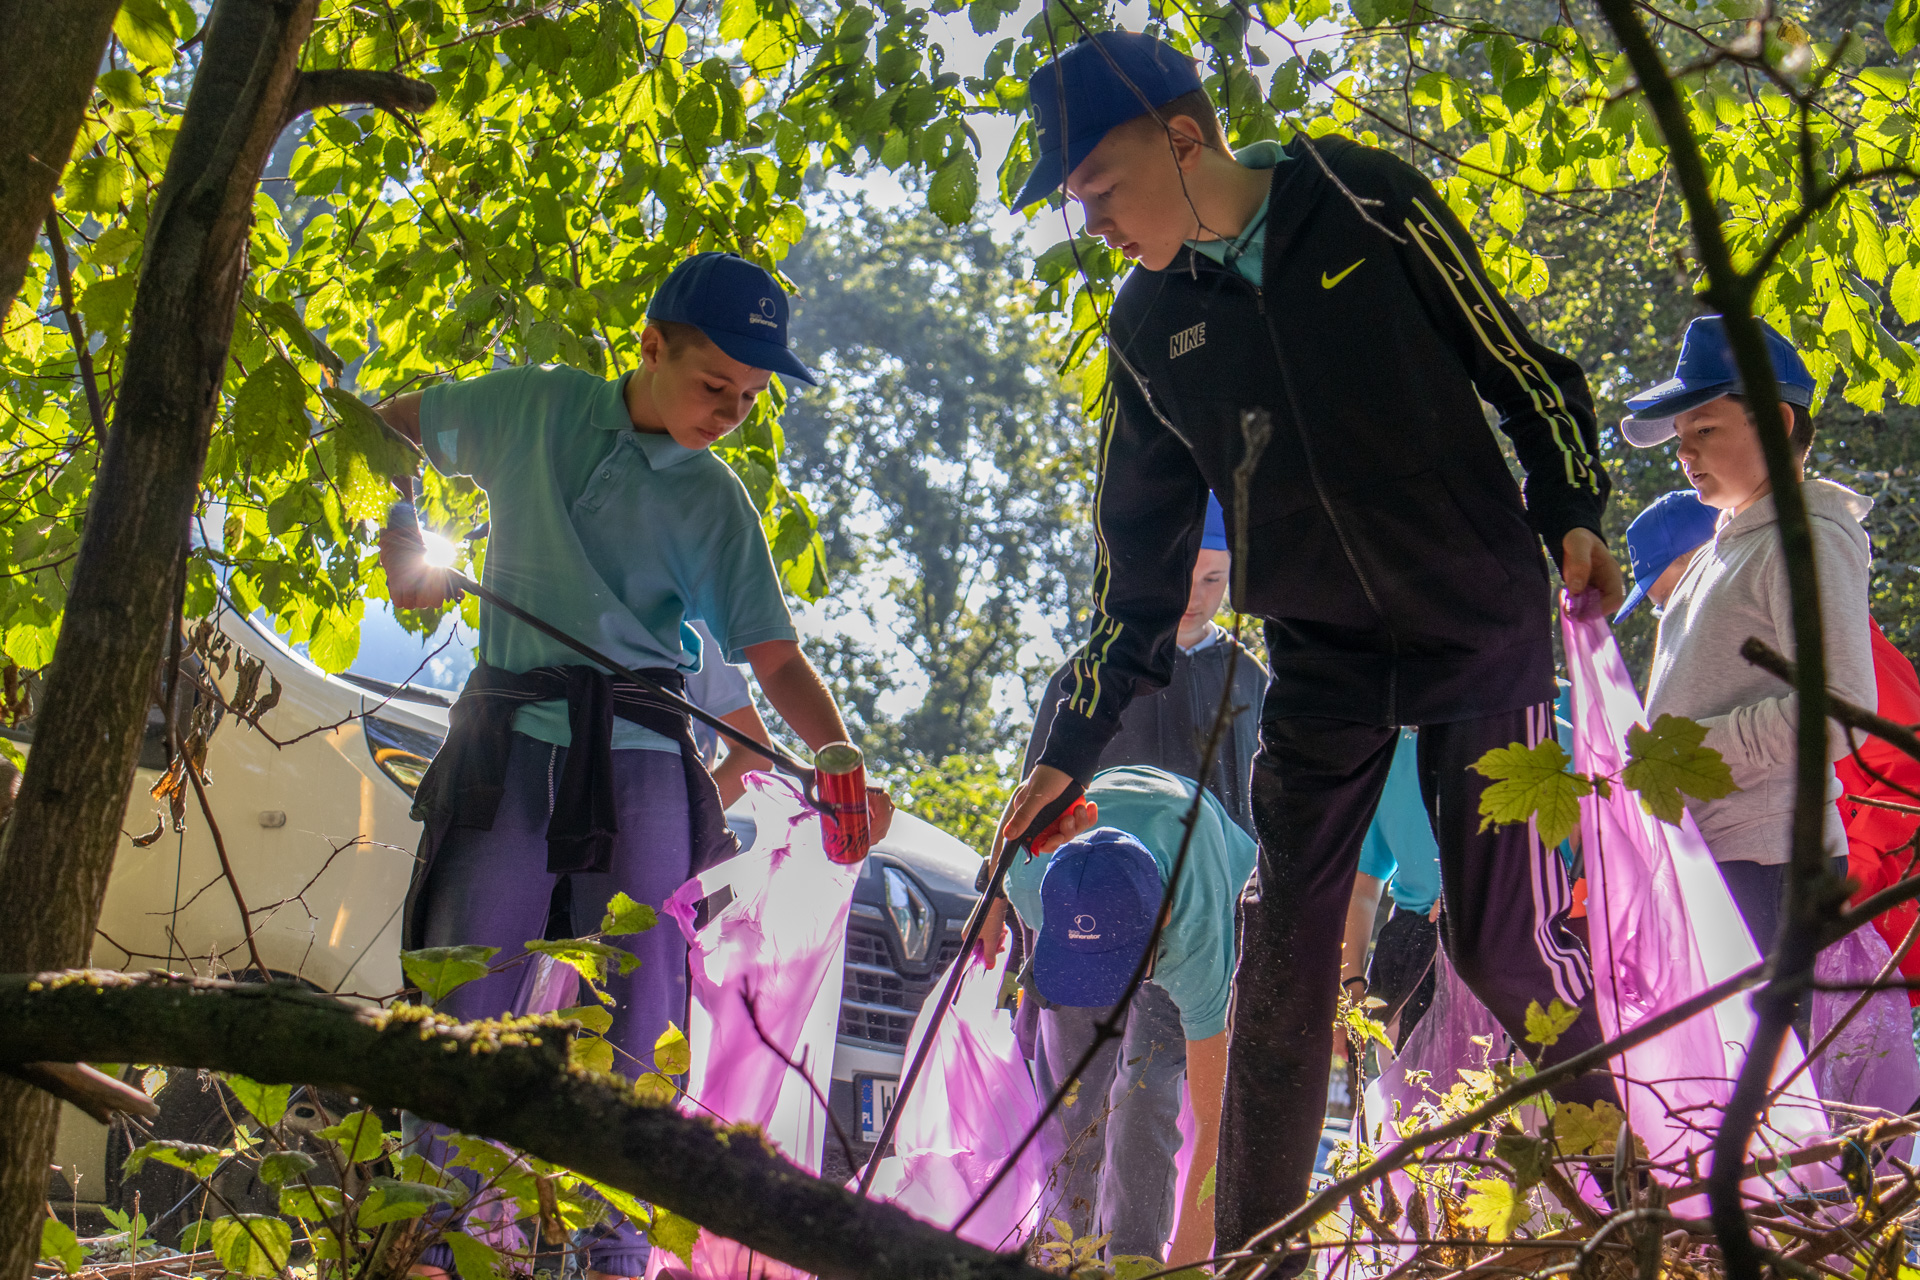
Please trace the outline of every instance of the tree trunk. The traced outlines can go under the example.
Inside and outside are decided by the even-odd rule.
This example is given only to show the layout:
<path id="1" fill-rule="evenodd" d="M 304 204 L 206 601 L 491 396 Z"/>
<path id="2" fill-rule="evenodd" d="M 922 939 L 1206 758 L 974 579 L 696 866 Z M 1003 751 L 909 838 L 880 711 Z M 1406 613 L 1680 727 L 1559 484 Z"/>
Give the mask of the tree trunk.
<path id="1" fill-rule="evenodd" d="M 0 320 L 4 320 L 22 284 L 35 244 L 79 128 L 121 0 L 0 0 L 0 31 L 5 33 L 7 56 L 0 61 L 0 166 Z"/>
<path id="2" fill-rule="evenodd" d="M 153 678 L 173 619 L 174 592 L 228 358 L 259 177 L 279 132 L 298 109 L 342 100 L 343 92 L 365 84 L 408 106 L 432 102 L 431 89 L 396 77 L 323 72 L 304 83 L 297 64 L 319 0 L 217 0 L 207 22 L 201 61 L 151 214 L 113 425 L 104 442 L 60 635 L 36 717 L 36 738 L 18 798 L 0 846 L 0 971 L 30 971 L 81 964 L 87 957 L 114 857 Z M 52 1104 L 43 1093 L 0 1086 L 0 1132 L 7 1171 L 0 1174 L 0 1280 L 26 1280 L 37 1243 L 51 1143 Z M 100 0 L 0 0 L 52 26 L 52 13 L 100 7 Z M 45 62 L 33 65 L 35 79 L 46 79 Z"/>
<path id="3" fill-rule="evenodd" d="M 0 977 L 0 1066 L 26 1060 L 102 1059 L 229 1070 L 268 1083 L 305 1083 L 342 1088 L 375 1105 L 403 1108 L 463 1132 L 502 1141 L 673 1210 L 728 1238 L 831 1280 L 1043 1280 L 1045 1274 L 1012 1257 L 980 1249 L 891 1206 L 868 1201 L 802 1171 L 775 1152 L 752 1130 L 725 1129 L 703 1118 L 635 1099 L 623 1080 L 569 1067 L 570 1027 L 556 1020 L 460 1024 L 412 1006 L 387 1012 L 356 1007 L 291 986 L 241 985 L 170 977 L 91 972 Z"/>

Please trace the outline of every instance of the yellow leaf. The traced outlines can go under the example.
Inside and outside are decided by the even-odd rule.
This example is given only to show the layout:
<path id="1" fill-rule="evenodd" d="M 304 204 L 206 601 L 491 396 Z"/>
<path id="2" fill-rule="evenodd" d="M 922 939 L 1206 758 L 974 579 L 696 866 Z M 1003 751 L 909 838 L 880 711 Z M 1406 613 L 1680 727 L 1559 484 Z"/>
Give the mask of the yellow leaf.
<path id="1" fill-rule="evenodd" d="M 1579 1018 L 1580 1010 L 1576 1007 L 1569 1007 L 1555 997 L 1547 1009 L 1543 1009 L 1538 1001 L 1531 1001 L 1525 1015 L 1526 1040 L 1546 1048 L 1554 1045 L 1562 1034 Z"/>
<path id="2" fill-rule="evenodd" d="M 1669 714 L 1658 717 L 1651 729 L 1636 725 L 1627 732 L 1628 763 L 1621 773 L 1622 784 L 1637 792 L 1644 808 L 1663 822 L 1677 825 L 1685 807 L 1683 796 L 1701 800 L 1718 799 L 1739 789 L 1733 782 L 1730 768 L 1716 750 L 1702 746 L 1707 728 L 1691 720 Z"/>
<path id="3" fill-rule="evenodd" d="M 1462 1219 L 1467 1226 L 1486 1229 L 1489 1240 L 1496 1242 L 1506 1240 L 1526 1210 L 1525 1202 L 1510 1183 L 1500 1179 L 1471 1180 L 1466 1184 L 1471 1190 L 1464 1200 Z"/>

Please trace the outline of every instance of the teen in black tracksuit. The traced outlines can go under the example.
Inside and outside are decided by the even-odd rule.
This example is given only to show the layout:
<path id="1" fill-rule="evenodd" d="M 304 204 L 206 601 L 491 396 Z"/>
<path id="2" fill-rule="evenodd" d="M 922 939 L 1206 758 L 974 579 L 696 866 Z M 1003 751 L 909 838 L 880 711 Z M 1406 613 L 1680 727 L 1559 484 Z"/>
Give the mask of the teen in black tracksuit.
<path id="1" fill-rule="evenodd" d="M 1608 492 L 1589 394 L 1579 366 L 1533 341 L 1487 279 L 1467 234 L 1421 174 L 1387 153 L 1338 138 L 1295 139 L 1273 172 L 1261 288 L 1188 248 L 1165 271 L 1134 270 L 1121 289 L 1110 320 L 1110 399 L 1101 440 L 1095 623 L 1070 672 L 1042 761 L 1085 782 L 1132 695 L 1165 685 L 1209 488 L 1238 528 L 1233 472 L 1245 453 L 1242 411 L 1265 410 L 1274 430 L 1253 472 L 1241 610 L 1264 617 L 1272 668 L 1251 792 L 1262 854 L 1244 906 L 1218 1181 L 1217 1247 L 1231 1250 L 1304 1201 L 1324 1114 L 1344 919 L 1361 847 L 1403 725 L 1419 726 L 1422 786 L 1439 838 L 1449 953 L 1458 971 L 1521 1045 L 1528 1002 L 1578 1004 L 1584 1016 L 1541 1057 L 1551 1063 L 1598 1042 L 1587 953 L 1565 926 L 1570 894 L 1561 861 L 1522 825 L 1478 832 L 1481 777 L 1468 769 L 1488 749 L 1552 733 L 1551 588 L 1541 540 L 1557 554 L 1569 529 L 1598 529 Z M 1526 473 L 1524 502 L 1482 410 L 1490 402 Z M 1609 1077 L 1592 1073 L 1555 1092 L 1566 1101 L 1614 1097 Z"/>

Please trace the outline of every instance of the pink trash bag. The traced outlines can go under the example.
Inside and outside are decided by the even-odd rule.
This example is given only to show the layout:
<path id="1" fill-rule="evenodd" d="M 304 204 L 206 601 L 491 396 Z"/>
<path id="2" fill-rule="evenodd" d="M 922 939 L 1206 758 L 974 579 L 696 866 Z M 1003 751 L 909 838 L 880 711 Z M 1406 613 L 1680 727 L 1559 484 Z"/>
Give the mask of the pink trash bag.
<path id="1" fill-rule="evenodd" d="M 1579 829 L 1588 883 L 1590 941 L 1601 1030 L 1610 1039 L 1760 959 L 1710 853 L 1689 814 L 1673 827 L 1644 812 L 1636 795 L 1616 785 L 1609 799 L 1595 794 L 1582 801 Z M 1752 1036 L 1754 1019 L 1749 1000 L 1736 997 L 1625 1052 L 1613 1062 L 1629 1122 L 1655 1162 L 1674 1167 L 1661 1177 L 1670 1184 L 1688 1178 L 1683 1166 L 1707 1152 Z M 1617 777 L 1626 762 L 1626 733 L 1647 718 L 1611 632 L 1591 593 L 1563 609 L 1562 628 L 1572 686 L 1574 769 Z M 1760 1139 L 1778 1147 L 1801 1145 L 1825 1129 L 1825 1115 L 1804 1080 L 1770 1111 Z M 1776 1086 L 1800 1064 L 1801 1053 L 1791 1039 L 1773 1069 Z M 1805 1169 L 1821 1184 L 1832 1185 L 1832 1178 Z"/>
<path id="2" fill-rule="evenodd" d="M 1821 1097 L 1827 1100 L 1836 1125 L 1860 1123 L 1882 1115 L 1907 1115 L 1920 1094 L 1920 1061 L 1913 1044 L 1910 1005 L 1903 990 L 1881 990 L 1866 995 L 1863 1007 L 1814 1061 L 1813 1070 Z M 1885 941 L 1873 927 L 1864 926 L 1818 953 L 1814 978 L 1822 984 L 1864 984 L 1873 982 L 1892 957 Z M 1816 990 L 1812 1004 L 1812 1046 L 1818 1046 L 1861 998 L 1862 992 Z M 1913 1138 L 1898 1139 L 1890 1153 L 1905 1159 L 1911 1154 Z M 1888 976 L 1897 980 L 1902 976 L 1896 971 Z"/>
<path id="3" fill-rule="evenodd" d="M 824 855 L 818 816 L 807 809 L 795 785 L 784 779 L 756 772 L 745 779 L 757 836 L 751 848 L 683 885 L 663 906 L 689 939 L 693 1004 L 688 1035 L 692 1052 L 687 1099 L 682 1109 L 727 1123 L 756 1124 L 788 1159 L 817 1176 L 830 1128 L 826 1113 L 797 1065 L 824 1094 L 829 1084 L 844 970 L 843 959 L 851 895 L 861 867 L 835 864 Z M 696 1280 L 797 1277 L 802 1273 L 703 1230 L 693 1248 L 691 1275 Z M 649 1264 L 649 1276 L 680 1264 L 657 1248 Z M 697 914 L 704 899 L 712 918 L 696 929 Z"/>
<path id="4" fill-rule="evenodd" d="M 1010 949 L 989 969 L 977 949 L 954 962 L 967 966 L 954 1003 L 938 1030 L 917 1086 L 901 1104 L 893 1154 L 882 1161 L 870 1193 L 936 1225 L 949 1228 L 973 1204 L 1034 1121 L 1042 1105 L 1014 1035 L 1011 1013 L 996 1006 Z M 1040 1227 L 1040 1206 L 1051 1168 L 1060 1155 L 1056 1125 L 1049 1124 L 1028 1148 L 1013 1171 L 959 1232 L 963 1239 L 994 1250 L 1015 1249 Z M 915 1023 L 905 1053 L 909 1064 L 925 1034 L 948 974 L 943 972 Z"/>

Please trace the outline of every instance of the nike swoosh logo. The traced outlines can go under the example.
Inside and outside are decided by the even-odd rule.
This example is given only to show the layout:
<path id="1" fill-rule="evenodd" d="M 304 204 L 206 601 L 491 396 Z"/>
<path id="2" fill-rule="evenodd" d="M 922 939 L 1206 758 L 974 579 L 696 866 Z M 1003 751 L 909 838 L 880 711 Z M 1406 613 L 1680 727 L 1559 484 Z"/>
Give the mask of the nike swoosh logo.
<path id="1" fill-rule="evenodd" d="M 1321 284 L 1323 288 L 1329 290 L 1333 288 L 1364 263 L 1366 259 L 1362 258 L 1336 275 L 1329 275 L 1323 272 Z"/>

